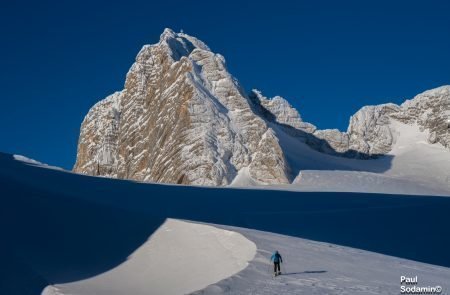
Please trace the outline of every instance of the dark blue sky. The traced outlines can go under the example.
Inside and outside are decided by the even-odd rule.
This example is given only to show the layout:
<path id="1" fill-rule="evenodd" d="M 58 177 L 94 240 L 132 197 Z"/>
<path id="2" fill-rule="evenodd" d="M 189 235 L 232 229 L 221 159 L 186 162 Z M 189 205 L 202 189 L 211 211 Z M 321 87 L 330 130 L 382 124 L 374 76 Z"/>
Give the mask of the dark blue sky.
<path id="1" fill-rule="evenodd" d="M 235 1 L 173 1 L 122 1 L 123 3 L 86 1 L 3 1 L 0 5 L 0 60 L 1 64 L 0 151 L 23 154 L 50 164 L 71 168 L 75 160 L 79 129 L 82 119 L 92 105 L 114 91 L 122 89 L 126 73 L 142 45 L 156 43 L 165 27 L 184 31 L 205 41 L 213 50 L 225 56 L 230 71 L 246 89 L 257 88 L 268 96 L 281 95 L 288 99 L 300 112 L 304 119 L 322 128 L 338 128 L 345 131 L 350 116 L 364 105 L 391 102 L 399 103 L 425 90 L 450 83 L 450 1 L 297 1 L 274 1 L 270 3 Z"/>

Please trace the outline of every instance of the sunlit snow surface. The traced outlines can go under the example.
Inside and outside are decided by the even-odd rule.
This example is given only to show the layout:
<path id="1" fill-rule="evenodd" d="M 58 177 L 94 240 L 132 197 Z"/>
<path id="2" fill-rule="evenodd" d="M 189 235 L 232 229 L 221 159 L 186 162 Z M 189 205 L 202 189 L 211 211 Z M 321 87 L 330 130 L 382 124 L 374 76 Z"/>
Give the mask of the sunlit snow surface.
<path id="1" fill-rule="evenodd" d="M 256 243 L 258 250 L 256 257 L 245 270 L 234 276 L 194 294 L 336 294 L 400 294 L 400 275 L 419 276 L 419 286 L 435 286 L 440 285 L 444 290 L 443 294 L 450 294 L 450 284 L 448 280 L 450 269 L 415 262 L 351 248 L 270 233 L 238 228 L 232 228 Z M 283 275 L 272 279 L 272 266 L 267 262 L 275 248 L 282 254 L 284 262 L 281 266 Z"/>
<path id="2" fill-rule="evenodd" d="M 203 285 L 210 285 L 192 294 L 382 294 L 399 294 L 400 286 L 400 276 L 419 277 L 420 286 L 440 286 L 444 288 L 444 294 L 449 294 L 450 286 L 448 280 L 450 269 L 387 256 L 351 248 L 254 230 L 216 225 L 218 228 L 174 220 L 170 220 L 155 233 L 157 241 L 147 243 L 136 251 L 138 257 L 132 257 L 118 268 L 97 277 L 78 282 L 46 287 L 43 295 L 74 294 L 187 294 Z M 282 267 L 282 275 L 274 278 L 272 274 L 272 265 L 268 260 L 275 248 L 281 252 L 284 260 Z M 238 262 L 254 257 L 247 268 L 234 275 L 230 268 L 238 269 L 245 265 Z M 232 245 L 235 251 L 224 253 L 223 240 Z M 253 243 L 246 242 L 238 232 L 242 234 L 250 240 L 256 243 L 258 254 L 254 255 Z M 228 235 L 239 236 L 236 240 L 223 235 L 220 228 L 227 229 Z M 228 273 L 229 278 L 216 282 L 214 275 L 222 277 Z M 168 229 L 176 232 L 167 233 Z"/>
<path id="3" fill-rule="evenodd" d="M 44 163 L 42 163 L 33 159 L 26 157 L 22 155 L 13 155 L 13 157 L 15 160 L 23 162 L 28 164 L 33 165 L 39 166 L 45 168 L 59 170 L 64 170 L 61 168 L 56 166 L 52 166 Z"/>
<path id="4" fill-rule="evenodd" d="M 450 159 L 449 150 L 438 144 L 430 144 L 426 141 L 429 134 L 425 131 L 421 132 L 418 126 L 405 124 L 392 120 L 391 125 L 395 131 L 394 137 L 395 141 L 391 152 L 377 159 L 365 160 L 351 159 L 324 154 L 316 151 L 280 130 L 276 130 L 280 142 L 294 171 L 298 171 L 298 176 L 294 179 L 292 185 L 274 186 L 261 185 L 251 178 L 247 170 L 241 169 L 231 185 L 238 187 L 252 186 L 303 191 L 355 192 L 370 193 L 383 193 L 417 195 L 435 195 L 450 196 Z"/>
<path id="5" fill-rule="evenodd" d="M 127 294 L 185 294 L 198 290 L 232 275 L 244 269 L 256 254 L 256 245 L 236 232 L 221 229 L 207 225 L 189 223 L 177 220 L 168 219 L 147 241 L 128 257 L 126 261 L 115 268 L 109 271 L 88 279 L 70 283 L 46 287 L 44 294 L 94 294 L 98 295 Z"/>

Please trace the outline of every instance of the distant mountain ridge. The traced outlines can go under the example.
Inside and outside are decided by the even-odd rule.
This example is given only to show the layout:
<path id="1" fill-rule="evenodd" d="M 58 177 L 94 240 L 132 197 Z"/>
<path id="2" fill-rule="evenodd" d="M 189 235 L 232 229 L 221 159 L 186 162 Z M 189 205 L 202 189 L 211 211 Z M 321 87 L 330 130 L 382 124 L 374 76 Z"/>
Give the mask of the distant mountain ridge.
<path id="1" fill-rule="evenodd" d="M 280 141 L 280 136 L 293 138 L 299 144 L 306 144 L 311 148 L 325 154 L 364 159 L 388 153 L 395 143 L 395 130 L 391 123 L 392 119 L 407 124 L 417 124 L 422 130 L 429 133 L 428 140 L 430 144 L 438 143 L 449 149 L 450 142 L 446 120 L 450 114 L 450 86 L 443 86 L 420 94 L 400 106 L 392 104 L 364 107 L 351 117 L 347 133 L 336 130 L 319 130 L 312 124 L 303 121 L 299 113 L 283 97 L 266 98 L 259 90 L 253 90 L 248 94 L 234 77 L 227 70 L 224 57 L 211 51 L 203 42 L 192 36 L 166 29 L 162 34 L 158 43 L 144 46 L 138 54 L 126 77 L 124 89 L 109 96 L 92 107 L 81 124 L 76 163 L 73 170 L 78 173 L 153 182 L 218 186 L 229 185 L 244 168 L 256 182 L 268 184 L 287 184 L 292 182 L 298 173 Z"/>

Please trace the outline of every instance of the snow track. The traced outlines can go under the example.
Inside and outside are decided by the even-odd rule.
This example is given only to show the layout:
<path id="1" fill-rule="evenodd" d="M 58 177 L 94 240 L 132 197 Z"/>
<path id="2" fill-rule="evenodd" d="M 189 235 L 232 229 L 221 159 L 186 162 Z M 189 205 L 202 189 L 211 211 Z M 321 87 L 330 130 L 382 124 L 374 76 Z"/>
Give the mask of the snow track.
<path id="1" fill-rule="evenodd" d="M 224 227 L 231 230 L 238 231 L 257 244 L 258 250 L 256 257 L 245 270 L 230 278 L 222 281 L 194 294 L 257 294 L 261 295 L 280 294 L 292 295 L 297 294 L 343 294 L 347 295 L 362 294 L 400 294 L 400 275 L 419 276 L 419 286 L 431 286 L 440 285 L 444 290 L 443 294 L 450 294 L 450 284 L 447 279 L 450 275 L 450 269 L 421 263 L 332 244 L 316 242 L 293 237 L 246 229 Z M 279 250 L 283 257 L 284 262 L 281 266 L 283 274 L 275 278 L 272 277 L 272 266 L 269 262 L 269 258 L 274 250 Z"/>

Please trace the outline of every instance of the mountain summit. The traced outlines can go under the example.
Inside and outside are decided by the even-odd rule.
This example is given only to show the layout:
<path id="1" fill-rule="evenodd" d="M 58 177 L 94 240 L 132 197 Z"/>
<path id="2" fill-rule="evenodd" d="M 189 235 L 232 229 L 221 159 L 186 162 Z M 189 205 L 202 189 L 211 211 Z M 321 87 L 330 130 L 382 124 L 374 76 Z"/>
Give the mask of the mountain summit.
<path id="1" fill-rule="evenodd" d="M 270 183 L 288 183 L 288 167 L 276 137 L 264 120 L 255 114 L 249 99 L 240 85 L 227 71 L 224 58 L 220 55 L 212 52 L 204 43 L 193 37 L 166 28 L 157 44 L 143 46 L 126 77 L 125 89 L 108 97 L 94 106 L 86 117 L 82 124 L 76 163 L 74 171 L 83 173 L 158 182 L 205 185 L 225 185 L 230 183 L 241 168 L 248 167 L 252 176 L 259 181 Z"/>
<path id="2" fill-rule="evenodd" d="M 319 130 L 313 125 L 303 121 L 299 113 L 283 97 L 266 98 L 258 89 L 247 93 L 235 78 L 229 73 L 223 56 L 212 52 L 206 44 L 194 37 L 165 28 L 158 43 L 144 46 L 138 54 L 126 77 L 124 89 L 109 96 L 92 107 L 82 122 L 74 171 L 79 173 L 152 182 L 221 186 L 230 184 L 243 174 L 257 184 L 286 184 L 292 182 L 302 169 L 312 169 L 298 160 L 305 146 L 319 155 L 348 158 L 369 159 L 389 153 L 396 141 L 396 131 L 392 121 L 418 126 L 422 132 L 426 132 L 429 144 L 438 143 L 448 148 L 450 144 L 445 115 L 449 110 L 450 87 L 446 86 L 428 91 L 401 105 L 390 104 L 364 107 L 351 117 L 348 131 L 344 133 L 337 130 Z"/>

